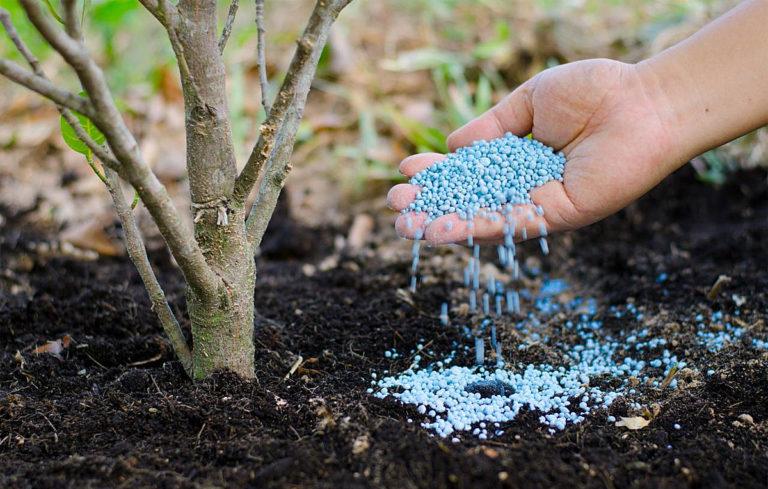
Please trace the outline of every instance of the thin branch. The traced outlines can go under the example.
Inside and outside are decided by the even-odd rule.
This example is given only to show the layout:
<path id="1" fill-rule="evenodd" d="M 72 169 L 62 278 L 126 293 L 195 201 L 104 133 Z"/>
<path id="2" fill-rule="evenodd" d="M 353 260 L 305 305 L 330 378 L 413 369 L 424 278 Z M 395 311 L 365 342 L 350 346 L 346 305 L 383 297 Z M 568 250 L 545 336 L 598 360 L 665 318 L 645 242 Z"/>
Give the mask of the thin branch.
<path id="1" fill-rule="evenodd" d="M 57 104 L 57 108 L 62 116 L 73 129 L 79 139 L 106 165 L 115 169 L 119 168 L 119 163 L 114 157 L 109 149 L 98 144 L 85 132 L 76 116 L 66 107 L 61 104 Z M 27 46 L 21 39 L 17 31 L 11 22 L 7 11 L 0 9 L 0 22 L 3 26 L 7 34 L 19 52 L 29 64 L 33 71 L 35 76 L 50 83 L 38 60 Z"/>
<path id="2" fill-rule="evenodd" d="M 36 74 L 40 75 L 42 71 L 38 60 L 21 39 L 12 22 L 8 11 L 0 8 L 0 21 L 10 39 L 19 52 L 28 62 Z"/>
<path id="3" fill-rule="evenodd" d="M 339 13 L 352 0 L 318 0 L 308 21 L 307 26 L 297 44 L 297 48 L 286 76 L 265 122 L 260 127 L 260 136 L 236 182 L 233 197 L 237 202 L 244 202 L 261 175 L 268 161 L 272 164 L 277 142 L 292 145 L 296 131 L 288 131 L 284 133 L 283 129 L 287 125 L 289 109 L 295 113 L 300 119 L 317 65 L 331 27 Z M 280 160 L 279 164 L 284 166 L 286 162 Z"/>
<path id="4" fill-rule="evenodd" d="M 65 60 L 75 71 L 94 108 L 89 117 L 105 136 L 117 160 L 121 162 L 120 174 L 136 189 L 153 218 L 190 286 L 203 298 L 213 298 L 222 281 L 209 266 L 189 227 L 180 217 L 167 190 L 160 182 L 143 159 L 135 139 L 123 120 L 101 71 L 82 44 L 59 29 L 45 14 L 36 0 L 19 0 L 29 20 L 46 40 Z"/>
<path id="5" fill-rule="evenodd" d="M 269 93 L 269 85 L 267 77 L 266 68 L 264 14 L 264 0 L 255 0 L 255 19 L 257 27 L 257 59 L 261 94 L 262 104 L 267 116 L 270 112 L 270 103 L 268 97 Z"/>
<path id="6" fill-rule="evenodd" d="M 178 358 L 187 372 L 191 372 L 193 362 L 192 353 L 187 343 L 180 326 L 169 305 L 162 289 L 152 268 L 131 206 L 126 200 L 120 185 L 117 173 L 107 167 L 105 171 L 107 187 L 112 198 L 114 206 L 122 225 L 126 249 L 140 276 L 150 298 L 152 308 L 155 312 L 165 333 L 169 339 Z"/>
<path id="7" fill-rule="evenodd" d="M 79 119 L 70 111 L 62 107 L 57 106 L 62 116 L 73 129 L 76 135 L 106 167 L 110 168 L 116 171 L 120 171 L 120 164 L 114 157 L 108 147 L 105 147 L 95 142 L 82 127 Z"/>
<path id="8" fill-rule="evenodd" d="M 189 67 L 183 46 L 178 36 L 177 28 L 179 21 L 179 13 L 177 7 L 166 0 L 139 0 L 142 4 L 159 22 L 166 30 L 172 48 L 179 64 L 179 69 L 182 81 L 186 83 L 194 98 L 197 105 L 201 105 L 202 101 L 199 95 L 200 92 Z"/>
<path id="9" fill-rule="evenodd" d="M 260 244 L 275 208 L 286 179 L 291 170 L 290 159 L 293 149 L 293 144 L 279 144 L 270 160 L 267 171 L 261 182 L 260 187 L 246 223 L 246 233 L 248 241 L 255 253 Z M 296 115 L 290 118 L 290 127 L 286 128 L 284 137 L 289 137 L 287 133 L 291 133 L 291 139 L 295 136 L 301 117 L 296 111 L 291 111 Z"/>
<path id="10" fill-rule="evenodd" d="M 219 51 L 222 55 L 232 31 L 234 23 L 239 6 L 239 0 L 232 0 L 230 4 L 227 16 L 218 44 Z"/>
<path id="11" fill-rule="evenodd" d="M 165 27 L 173 50 L 177 59 L 182 80 L 188 82 L 188 86 L 195 100 L 195 105 L 200 105 L 202 102 L 199 89 L 189 67 L 184 51 L 183 45 L 179 39 L 177 31 L 177 16 L 178 12 L 175 6 L 169 4 L 167 0 L 158 0 L 158 18 L 161 24 Z"/>
<path id="12" fill-rule="evenodd" d="M 62 1 L 64 8 L 64 16 L 65 28 L 68 35 L 75 40 L 82 41 L 83 35 L 79 19 L 78 20 L 77 8 L 78 2 L 75 0 L 64 0 Z"/>
<path id="13" fill-rule="evenodd" d="M 93 114 L 92 106 L 88 100 L 58 87 L 49 81 L 36 75 L 13 62 L 4 59 L 0 59 L 0 74 L 17 84 L 29 89 L 58 104 L 69 108 L 89 117 L 90 118 Z"/>
<path id="14" fill-rule="evenodd" d="M 10 18 L 8 11 L 0 8 L 0 21 L 8 36 L 21 55 L 27 60 L 34 73 L 30 73 L 15 63 L 5 60 L 0 60 L 0 73 L 15 82 L 38 93 L 60 105 L 71 109 L 86 115 L 92 114 L 92 109 L 88 100 L 65 90 L 58 88 L 47 79 L 42 71 L 38 60 L 21 39 Z"/>
<path id="15" fill-rule="evenodd" d="M 262 131 L 262 135 L 236 184 L 235 191 L 245 192 L 245 184 L 249 184 L 255 173 L 256 180 L 266 165 L 265 174 L 262 178 L 256 201 L 250 211 L 246 224 L 248 241 L 254 249 L 259 245 L 275 207 L 286 178 L 291 169 L 290 160 L 296 135 L 319 59 L 332 25 L 341 10 L 348 4 L 351 0 L 340 0 L 333 2 L 318 0 L 302 37 L 299 41 L 291 66 L 273 107 L 265 124 L 267 131 Z M 282 120 L 276 135 L 271 133 L 270 120 L 279 115 Z M 246 171 L 256 171 L 252 175 Z"/>
<path id="16" fill-rule="evenodd" d="M 95 142 L 83 128 L 79 120 L 71 111 L 61 105 L 56 105 L 62 116 L 70 125 L 79 139 L 107 166 L 104 177 L 97 173 L 107 187 L 124 231 L 126 248 L 131 259 L 138 271 L 148 293 L 154 310 L 179 359 L 187 371 L 191 371 L 192 355 L 178 322 L 168 304 L 163 291 L 155 275 L 148 258 L 145 247 L 132 211 L 132 206 L 127 203 L 119 183 L 118 175 L 115 170 L 120 167 L 109 149 Z M 27 61 L 37 76 L 48 80 L 38 60 L 20 38 L 6 11 L 0 9 L 0 21 L 20 53 Z M 76 19 L 70 22 L 73 16 L 67 15 L 68 23 L 73 32 L 79 32 L 79 25 Z"/>
<path id="17" fill-rule="evenodd" d="M 160 20 L 159 15 L 159 8 L 157 0 L 138 0 L 144 7 L 144 8 L 159 20 Z"/>

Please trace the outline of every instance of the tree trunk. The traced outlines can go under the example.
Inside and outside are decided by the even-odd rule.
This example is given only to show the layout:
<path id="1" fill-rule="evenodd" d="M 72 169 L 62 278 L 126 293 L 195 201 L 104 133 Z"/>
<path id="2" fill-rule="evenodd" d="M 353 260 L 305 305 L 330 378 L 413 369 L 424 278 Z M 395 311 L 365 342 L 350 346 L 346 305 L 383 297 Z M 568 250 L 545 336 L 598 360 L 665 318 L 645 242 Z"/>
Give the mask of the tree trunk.
<path id="1" fill-rule="evenodd" d="M 176 53 L 180 62 L 185 103 L 187 162 L 193 211 L 195 218 L 195 237 L 209 266 L 222 281 L 217 290 L 187 289 L 187 302 L 192 325 L 193 343 L 193 378 L 200 379 L 220 370 L 230 370 L 246 378 L 254 378 L 254 355 L 253 334 L 255 267 L 253 253 L 245 235 L 244 208 L 232 199 L 236 168 L 226 95 L 225 68 L 218 47 L 218 35 L 215 2 L 208 0 L 181 0 L 178 4 L 177 37 L 182 48 Z"/>
<path id="2" fill-rule="evenodd" d="M 193 341 L 193 378 L 203 379 L 215 371 L 230 370 L 246 378 L 254 378 L 254 305 L 255 261 L 244 232 L 242 210 L 238 211 L 227 226 L 219 226 L 215 233 L 198 233 L 197 238 L 203 248 L 209 250 L 207 254 L 209 263 L 223 279 L 223 284 L 213 297 L 204 298 L 191 289 L 187 288 L 187 305 L 191 321 Z"/>

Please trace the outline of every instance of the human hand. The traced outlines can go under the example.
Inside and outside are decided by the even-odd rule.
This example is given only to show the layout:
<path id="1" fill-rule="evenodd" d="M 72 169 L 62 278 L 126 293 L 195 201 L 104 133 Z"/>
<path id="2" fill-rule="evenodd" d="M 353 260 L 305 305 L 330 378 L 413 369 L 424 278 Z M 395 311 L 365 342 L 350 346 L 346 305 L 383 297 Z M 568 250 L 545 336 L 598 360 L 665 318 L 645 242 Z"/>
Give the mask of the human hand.
<path id="1" fill-rule="evenodd" d="M 538 237 L 541 221 L 549 232 L 578 228 L 599 220 L 619 210 L 652 188 L 679 165 L 679 156 L 675 154 L 672 133 L 638 66 L 605 59 L 596 59 L 571 63 L 543 71 L 516 89 L 492 109 L 451 134 L 447 141 L 451 150 L 471 144 L 475 140 L 497 138 L 509 131 L 521 137 L 531 132 L 534 138 L 566 154 L 566 162 L 563 182 L 551 181 L 529 192 L 533 203 L 543 207 L 544 215 L 540 217 L 520 206 L 524 212 L 535 215 L 532 220 L 524 220 L 527 238 Z M 472 227 L 455 214 L 442 216 L 427 224 L 425 214 L 399 215 L 395 227 L 401 236 L 411 238 L 422 236 L 433 245 L 465 241 L 470 233 L 479 242 L 500 242 L 504 236 L 504 219 L 475 217 Z M 392 188 L 387 198 L 389 207 L 402 212 L 413 200 L 420 189 L 412 184 L 399 184 Z M 401 162 L 400 171 L 409 178 L 445 157 L 435 153 L 412 155 Z"/>

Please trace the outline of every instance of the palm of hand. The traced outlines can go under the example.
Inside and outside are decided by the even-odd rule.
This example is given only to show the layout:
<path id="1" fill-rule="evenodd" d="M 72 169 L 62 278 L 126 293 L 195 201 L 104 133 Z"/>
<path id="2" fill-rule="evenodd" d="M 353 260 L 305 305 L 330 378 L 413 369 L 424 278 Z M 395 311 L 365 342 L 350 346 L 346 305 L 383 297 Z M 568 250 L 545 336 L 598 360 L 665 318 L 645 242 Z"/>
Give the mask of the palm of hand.
<path id="1" fill-rule="evenodd" d="M 490 111 L 452 134 L 448 141 L 452 149 L 469 144 L 474 140 L 498 137 L 508 130 L 521 136 L 531 132 L 535 138 L 565 153 L 566 163 L 563 183 L 552 181 L 532 191 L 531 199 L 545 209 L 544 221 L 548 230 L 572 229 L 592 223 L 620 209 L 660 181 L 666 175 L 661 165 L 669 146 L 667 132 L 633 65 L 607 60 L 590 60 L 560 66 L 543 72 L 521 86 Z M 438 218 L 426 227 L 426 239 L 435 243 L 462 242 L 470 232 L 481 241 L 496 242 L 504 236 L 501 222 L 482 219 L 471 229 L 454 214 Z M 418 189 L 411 185 L 401 184 L 393 188 L 388 197 L 391 207 L 401 211 L 413 200 Z M 409 177 L 440 159 L 443 155 L 426 154 L 409 157 L 401 165 L 401 171 Z M 424 217 L 415 215 L 406 220 L 417 225 L 408 227 L 402 215 L 396 224 L 399 234 L 412 238 L 424 224 Z M 528 224 L 527 237 L 538 236 L 539 223 L 535 220 Z"/>

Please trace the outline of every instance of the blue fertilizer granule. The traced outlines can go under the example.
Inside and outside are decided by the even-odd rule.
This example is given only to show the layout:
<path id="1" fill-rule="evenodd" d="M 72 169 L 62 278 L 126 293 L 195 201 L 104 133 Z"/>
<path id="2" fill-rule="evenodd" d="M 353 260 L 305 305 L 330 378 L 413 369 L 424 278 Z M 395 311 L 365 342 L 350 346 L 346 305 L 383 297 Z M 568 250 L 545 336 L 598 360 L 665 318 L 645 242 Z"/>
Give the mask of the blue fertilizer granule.
<path id="1" fill-rule="evenodd" d="M 515 292 L 495 286 L 499 296 L 523 298 L 533 303 L 561 304 L 551 311 L 532 307 L 521 320 L 507 326 L 516 329 L 519 340 L 508 344 L 513 351 L 503 360 L 499 325 L 487 316 L 476 329 L 458 325 L 470 344 L 456 342 L 446 358 L 421 365 L 421 355 L 416 355 L 410 367 L 399 373 L 389 373 L 372 382 L 370 393 L 379 398 L 393 398 L 401 403 L 414 406 L 421 415 L 420 424 L 439 436 L 460 439 L 465 436 L 487 439 L 497 436 L 524 411 L 534 412 L 550 434 L 565 429 L 568 425 L 581 423 L 589 416 L 604 417 L 610 424 L 615 422 L 617 412 L 610 413 L 613 401 L 623 397 L 631 410 L 638 411 L 642 408 L 643 396 L 649 392 L 674 391 L 680 387 L 674 373 L 689 366 L 673 348 L 674 343 L 643 326 L 646 310 L 631 302 L 609 308 L 602 314 L 591 297 L 569 297 L 569 285 L 562 279 L 546 279 L 536 295 L 528 289 Z M 712 335 L 703 324 L 708 320 L 724 326 L 723 335 L 741 336 L 720 310 L 696 316 L 699 340 L 706 339 L 702 345 L 706 350 L 715 351 L 722 346 L 719 336 Z M 558 353 L 559 361 L 552 363 L 514 363 L 514 350 L 525 350 L 538 345 L 545 345 Z M 625 331 L 611 331 L 603 327 L 602 317 L 611 315 L 635 326 Z M 565 316 L 558 329 L 564 333 L 551 336 L 545 332 L 544 323 L 555 312 Z M 749 342 L 753 348 L 767 348 L 768 342 L 762 335 Z M 459 353 L 472 365 L 455 365 Z M 710 378 L 716 372 L 705 368 L 700 372 Z M 436 358 L 435 351 L 429 350 L 430 358 Z M 490 348 L 486 347 L 485 338 L 489 339 Z"/>
<path id="2" fill-rule="evenodd" d="M 501 211 L 508 205 L 532 203 L 528 192 L 553 180 L 562 181 L 565 162 L 565 157 L 561 151 L 557 153 L 550 147 L 534 139 L 522 138 L 508 133 L 503 137 L 485 141 L 477 141 L 470 146 L 460 148 L 442 160 L 415 175 L 409 182 L 420 187 L 420 191 L 405 212 L 426 212 L 429 220 L 451 213 L 457 213 L 461 219 L 470 220 L 482 210 L 494 212 Z"/>

